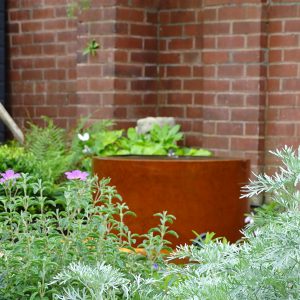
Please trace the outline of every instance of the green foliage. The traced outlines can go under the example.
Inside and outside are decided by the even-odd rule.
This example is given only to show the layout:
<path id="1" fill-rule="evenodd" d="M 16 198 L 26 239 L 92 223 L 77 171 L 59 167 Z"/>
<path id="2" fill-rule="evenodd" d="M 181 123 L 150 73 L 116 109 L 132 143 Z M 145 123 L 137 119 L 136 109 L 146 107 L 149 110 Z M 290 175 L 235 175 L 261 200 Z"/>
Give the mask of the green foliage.
<path id="1" fill-rule="evenodd" d="M 53 185 L 60 177 L 63 173 L 71 167 L 72 158 L 72 154 L 67 152 L 66 134 L 65 130 L 54 125 L 52 120 L 45 118 L 46 123 L 45 127 L 40 127 L 30 123 L 30 128 L 27 130 L 26 135 L 25 149 L 33 158 L 27 162 L 29 169 L 34 170 L 34 176 L 41 179 L 45 182 L 48 182 Z M 22 170 L 23 173 L 28 170 Z"/>
<path id="2" fill-rule="evenodd" d="M 160 222 L 159 226 L 150 229 L 147 234 L 143 234 L 142 237 L 145 238 L 139 247 L 146 249 L 146 253 L 149 260 L 156 264 L 157 259 L 161 258 L 161 256 L 164 250 L 170 252 L 173 250 L 170 247 L 171 242 L 166 239 L 166 235 L 170 235 L 178 237 L 177 233 L 173 230 L 169 230 L 169 226 L 167 226 L 168 222 L 172 224 L 175 219 L 175 217 L 171 215 L 168 215 L 166 211 L 162 213 L 158 213 L 153 216 L 160 217 Z"/>
<path id="3" fill-rule="evenodd" d="M 0 172 L 2 173 L 6 171 L 8 169 L 13 169 L 18 172 L 25 171 L 25 172 L 29 172 L 31 171 L 31 167 L 29 165 L 29 161 L 33 160 L 33 155 L 25 151 L 25 149 L 17 144 L 18 143 L 10 142 L 12 143 L 1 145 L 0 148 Z"/>
<path id="4" fill-rule="evenodd" d="M 82 300 L 93 299 L 97 300 L 110 299 L 142 299 L 140 300 L 153 299 L 150 296 L 154 290 L 145 287 L 155 285 L 157 280 L 150 278 L 146 279 L 139 276 L 135 276 L 132 281 L 128 280 L 120 271 L 113 267 L 104 263 L 97 263 L 96 266 L 90 266 L 79 262 L 71 264 L 54 278 L 53 282 L 62 285 L 67 285 L 64 289 L 62 294 L 56 294 L 54 299 L 69 300 Z"/>
<path id="5" fill-rule="evenodd" d="M 50 200 L 44 195 L 45 189 L 41 181 L 33 183 L 30 176 L 23 174 L 21 178 L 7 181 L 1 184 L 5 193 L 0 199 L 4 209 L 0 214 L 0 266 L 1 280 L 0 299 L 53 299 L 54 295 L 59 299 L 114 299 L 126 297 L 129 292 L 128 282 L 138 282 L 132 285 L 131 293 L 136 293 L 136 285 L 140 286 L 158 271 L 152 269 L 153 262 L 143 256 L 131 253 L 119 252 L 120 248 L 126 247 L 131 250 L 134 245 L 136 235 L 132 234 L 124 222 L 124 217 L 133 214 L 121 200 L 114 187 L 108 185 L 109 179 L 103 179 L 98 184 L 97 177 L 86 181 L 73 180 L 66 183 L 64 189 L 64 198 L 57 200 Z M 64 210 L 49 211 L 45 210 L 46 205 L 63 205 Z M 161 215 L 166 221 L 175 218 L 165 213 Z M 31 207 L 39 206 L 39 212 L 32 212 Z M 163 261 L 158 255 L 156 259 L 162 265 Z M 153 250 L 153 245 L 149 242 L 147 246 Z M 75 298 L 75 294 L 80 295 L 84 298 Z M 164 246 L 156 243 L 156 248 Z M 74 295 L 68 298 L 68 294 Z M 28 193 L 33 190 L 33 194 Z"/>
<path id="6" fill-rule="evenodd" d="M 52 120 L 45 118 L 45 127 L 40 127 L 30 123 L 28 128 L 25 133 L 25 145 L 23 146 L 13 142 L 0 146 L 0 172 L 2 173 L 8 169 L 12 169 L 16 172 L 26 173 L 30 174 L 31 182 L 34 182 L 40 179 L 43 181 L 44 191 L 44 196 L 50 199 L 62 197 L 61 184 L 64 178 L 63 173 L 80 164 L 79 157 L 74 153 L 69 151 L 70 148 L 67 141 L 67 135 L 64 129 L 55 126 Z M 38 205 L 30 207 L 32 211 L 38 211 Z M 27 192 L 32 196 L 33 190 L 29 188 Z M 47 209 L 53 209 L 52 205 L 47 205 Z M 0 203 L 0 211 L 2 208 Z"/>
<path id="7" fill-rule="evenodd" d="M 191 246 L 180 246 L 172 256 L 178 258 L 189 258 L 191 263 L 182 268 L 174 265 L 165 276 L 171 277 L 173 282 L 168 291 L 168 295 L 162 299 L 231 299 L 264 299 L 268 300 L 283 299 L 299 299 L 300 291 L 300 239 L 299 232 L 300 220 L 299 203 L 300 199 L 298 188 L 300 164 L 300 155 L 295 153 L 292 148 L 286 147 L 282 150 L 273 152 L 278 157 L 282 159 L 284 166 L 280 168 L 279 172 L 272 176 L 265 175 L 258 175 L 257 180 L 253 181 L 244 188 L 244 198 L 264 192 L 272 192 L 275 205 L 272 209 L 270 207 L 261 209 L 253 217 L 255 222 L 248 225 L 244 231 L 245 238 L 239 243 L 232 245 L 220 240 L 211 241 L 199 247 Z"/>
<path id="8" fill-rule="evenodd" d="M 134 128 L 129 128 L 127 131 L 127 138 L 123 138 L 121 142 L 121 146 L 128 151 L 128 154 L 137 155 L 167 155 L 169 150 L 173 150 L 179 147 L 176 145 L 177 141 L 182 140 L 183 134 L 179 132 L 180 126 L 178 125 L 171 127 L 169 125 L 165 125 L 161 127 L 159 125 L 155 124 L 152 128 L 149 133 L 142 134 L 138 134 Z"/>
<path id="9" fill-rule="evenodd" d="M 41 179 L 50 186 L 57 182 L 60 178 L 63 172 L 69 169 L 71 165 L 73 157 L 72 153 L 68 153 L 68 149 L 66 139 L 66 134 L 64 130 L 55 126 L 51 120 L 46 119 L 46 127 L 39 127 L 33 124 L 30 125 L 25 134 L 25 139 L 26 139 L 24 147 L 14 142 L 0 146 L 0 171 L 3 172 L 8 169 L 13 169 L 17 172 L 30 173 L 36 180 Z"/>
<path id="10" fill-rule="evenodd" d="M 85 49 L 84 47 L 83 54 L 86 55 L 90 55 L 95 56 L 97 51 L 98 50 L 100 46 L 96 41 L 97 40 L 91 40 L 87 45 Z"/>
<path id="11" fill-rule="evenodd" d="M 126 133 L 122 130 L 112 130 L 111 127 L 112 123 L 104 123 L 100 122 L 101 131 L 96 127 L 86 128 L 85 130 L 81 129 L 81 132 L 85 131 L 85 134 L 89 134 L 89 139 L 76 144 L 82 151 L 87 152 L 91 155 L 105 156 L 122 155 L 168 155 L 171 153 L 176 156 L 186 155 L 201 156 L 212 156 L 211 152 L 205 149 L 197 149 L 177 146 L 177 142 L 183 140 L 183 135 L 180 131 L 180 126 L 178 125 L 173 126 L 165 125 L 161 127 L 156 123 L 148 133 L 140 134 L 137 133 L 135 128 L 129 128 Z"/>
<path id="12" fill-rule="evenodd" d="M 234 244 L 228 243 L 225 239 L 215 238 L 213 233 L 207 234 L 205 239 L 196 245 L 181 245 L 170 256 L 169 260 L 188 258 L 190 263 L 183 265 L 167 263 L 161 251 L 169 248 L 168 236 L 177 234 L 168 228 L 175 218 L 166 212 L 155 214 L 160 220 L 160 224 L 141 236 L 132 233 L 123 221 L 127 215 L 134 215 L 122 201 L 115 188 L 109 185 L 109 180 L 105 179 L 98 183 L 95 178 L 87 181 L 73 180 L 63 185 L 64 195 L 62 199 L 50 199 L 45 196 L 45 188 L 41 181 L 33 182 L 31 177 L 23 174 L 21 178 L 2 183 L 4 193 L 0 197 L 4 209 L 0 214 L 0 271 L 1 279 L 0 299 L 128 299 L 146 300 L 155 299 L 171 300 L 176 299 L 205 299 L 212 300 L 259 299 L 274 300 L 299 299 L 300 289 L 300 213 L 299 209 L 300 193 L 298 189 L 300 174 L 300 147 L 298 153 L 289 147 L 271 152 L 283 161 L 283 165 L 274 176 L 259 175 L 243 189 L 243 197 L 255 196 L 263 192 L 271 193 L 274 204 L 257 209 L 253 217 L 254 222 L 245 226 L 243 239 Z M 146 257 L 130 251 L 136 246 L 136 238 L 143 238 L 143 242 L 138 246 L 145 249 Z M 48 211 L 44 208 L 48 205 L 61 205 L 63 210 Z M 133 131 L 129 133 L 131 140 L 137 138 Z M 32 212 L 31 207 L 39 206 L 38 212 Z M 125 247 L 129 253 L 120 251 Z M 101 133 L 95 129 L 95 134 Z"/>
<path id="13" fill-rule="evenodd" d="M 53 283 L 61 284 L 68 284 L 68 287 L 64 291 L 64 295 L 57 296 L 57 299 L 68 299 L 72 300 L 79 299 L 88 299 L 89 296 L 93 299 L 116 299 L 122 296 L 128 297 L 130 280 L 126 278 L 119 270 L 115 269 L 111 266 L 104 263 L 98 263 L 93 267 L 80 263 L 72 263 L 60 273 L 54 277 Z M 77 288 L 72 287 L 77 285 Z"/>

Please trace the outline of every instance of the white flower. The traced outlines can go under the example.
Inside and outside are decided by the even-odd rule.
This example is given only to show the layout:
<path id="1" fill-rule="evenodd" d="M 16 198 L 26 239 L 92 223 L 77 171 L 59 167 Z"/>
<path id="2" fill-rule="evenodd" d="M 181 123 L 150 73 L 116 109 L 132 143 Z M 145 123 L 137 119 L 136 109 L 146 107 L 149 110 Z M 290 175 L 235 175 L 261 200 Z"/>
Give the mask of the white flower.
<path id="1" fill-rule="evenodd" d="M 89 133 L 85 132 L 87 133 L 81 134 L 79 132 L 78 137 L 81 141 L 88 141 L 90 137 Z"/>

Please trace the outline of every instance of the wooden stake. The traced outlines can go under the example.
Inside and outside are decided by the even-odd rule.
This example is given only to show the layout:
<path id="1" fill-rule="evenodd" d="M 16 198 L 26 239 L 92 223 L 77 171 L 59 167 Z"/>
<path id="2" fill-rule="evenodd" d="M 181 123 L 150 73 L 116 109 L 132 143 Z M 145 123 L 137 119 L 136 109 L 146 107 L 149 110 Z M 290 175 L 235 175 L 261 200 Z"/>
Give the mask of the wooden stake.
<path id="1" fill-rule="evenodd" d="M 0 118 L 3 122 L 9 129 L 12 133 L 14 137 L 19 143 L 23 144 L 24 142 L 24 136 L 22 131 L 21 130 L 11 117 L 7 111 L 2 104 L 1 102 L 0 104 Z"/>

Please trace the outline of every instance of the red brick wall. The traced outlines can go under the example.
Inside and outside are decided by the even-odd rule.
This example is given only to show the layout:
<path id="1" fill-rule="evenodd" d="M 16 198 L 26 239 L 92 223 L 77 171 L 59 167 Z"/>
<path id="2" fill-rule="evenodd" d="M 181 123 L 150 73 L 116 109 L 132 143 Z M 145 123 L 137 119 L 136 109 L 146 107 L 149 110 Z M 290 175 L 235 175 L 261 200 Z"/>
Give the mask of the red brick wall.
<path id="1" fill-rule="evenodd" d="M 266 45 L 266 30 L 265 7 L 260 1 L 244 1 L 232 6 L 232 1 L 208 1 L 203 10 L 203 48 L 202 52 L 203 68 L 203 146 L 214 149 L 219 154 L 246 157 L 251 158 L 253 166 L 259 166 L 263 159 L 264 114 L 265 100 L 265 69 L 267 56 Z"/>
<path id="2" fill-rule="evenodd" d="M 202 145 L 203 121 L 203 107 L 201 91 L 203 90 L 203 80 L 202 49 L 203 37 L 202 14 L 202 1 L 161 1 L 159 13 L 159 110 L 158 112 L 160 116 L 174 116 L 186 132 L 186 142 L 191 145 Z"/>
<path id="3" fill-rule="evenodd" d="M 159 112 L 164 115 L 175 115 L 187 131 L 187 143 L 207 147 L 219 155 L 245 156 L 252 159 L 252 163 L 256 166 L 262 163 L 263 157 L 264 118 L 265 96 L 265 82 L 267 51 L 266 46 L 266 6 L 259 1 L 238 1 L 234 4 L 230 1 L 196 1 L 164 1 L 160 10 L 160 65 L 162 80 L 160 96 L 163 100 Z"/>
<path id="4" fill-rule="evenodd" d="M 114 92 L 114 85 L 115 83 L 114 76 L 115 23 L 116 15 L 115 1 L 100 1 L 102 5 L 94 5 L 88 10 L 82 11 L 78 16 L 78 20 L 77 37 L 78 41 L 77 56 L 77 95 L 78 99 L 77 106 L 77 112 L 78 116 L 89 116 L 95 119 L 114 118 L 115 108 L 113 104 Z M 100 46 L 95 55 L 83 55 L 83 51 L 92 40 L 95 40 Z"/>
<path id="5" fill-rule="evenodd" d="M 77 42 L 78 42 L 77 53 L 77 115 L 89 116 L 93 119 L 111 118 L 117 120 L 119 127 L 133 126 L 138 118 L 145 117 L 151 115 L 157 115 L 157 93 L 156 89 L 157 81 L 157 1 L 102 1 L 93 1 L 91 10 L 84 11 L 78 15 Z M 82 56 L 82 50 L 93 39 L 101 45 L 95 56 Z"/>
<path id="6" fill-rule="evenodd" d="M 267 152 L 273 150 L 286 144 L 291 145 L 297 148 L 300 143 L 300 61 L 300 1 L 285 1 L 273 0 L 269 10 L 269 31 L 268 44 L 269 52 L 268 75 L 268 91 L 267 106 L 265 147 L 266 155 L 266 162 L 267 166 L 273 166 L 275 162 L 274 157 Z"/>
<path id="7" fill-rule="evenodd" d="M 138 118 L 157 115 L 158 105 L 158 96 L 157 92 L 158 86 L 157 72 L 158 52 L 158 38 L 157 11 L 159 1 L 154 0 L 143 1 L 139 0 L 131 1 L 118 1 L 116 17 L 116 37 L 115 41 L 116 45 L 115 58 L 115 91 L 114 104 L 117 110 L 114 116 L 117 119 L 120 127 L 135 125 Z"/>
<path id="8" fill-rule="evenodd" d="M 93 119 L 111 118 L 119 120 L 119 126 L 127 126 L 135 124 L 137 118 L 153 115 L 157 115 L 157 27 L 157 7 L 158 1 L 110 1 L 102 0 L 93 2 L 90 10 L 80 12 L 74 19 L 66 18 L 66 1 L 46 0 L 42 2 L 32 0 L 23 2 L 15 1 L 8 1 L 8 14 L 10 50 L 9 71 L 11 112 L 18 123 L 23 127 L 28 119 L 34 122 L 40 122 L 40 115 L 47 115 L 55 119 L 56 123 L 69 128 L 79 116 L 89 116 Z M 95 56 L 83 56 L 83 50 L 93 38 L 101 45 Z"/>
<path id="9" fill-rule="evenodd" d="M 66 0 L 22 1 L 9 0 L 8 13 L 10 53 L 9 62 L 10 96 L 11 109 L 14 117 L 22 125 L 29 118 L 37 122 L 42 114 L 47 114 L 64 126 L 70 127 L 79 116 L 90 114 L 93 119 L 112 118 L 118 121 L 119 127 L 133 125 L 137 118 L 148 116 L 174 116 L 186 133 L 186 144 L 210 148 L 220 155 L 241 156 L 251 158 L 254 171 L 265 165 L 271 166 L 274 162 L 266 152 L 287 143 L 295 145 L 299 144 L 299 81 L 300 5 L 299 1 L 277 0 L 112 0 L 93 1 L 91 10 L 80 13 L 77 19 L 71 20 L 66 18 Z M 82 50 L 92 38 L 102 45 L 95 56 L 82 56 Z"/>
<path id="10" fill-rule="evenodd" d="M 9 50 L 9 70 L 8 74 L 9 86 L 9 99 L 11 111 L 18 123 L 24 126 L 27 120 L 38 122 L 41 115 L 45 115 L 55 118 L 56 122 L 63 126 L 69 126 L 74 122 L 76 106 L 76 21 L 72 20 L 66 18 L 66 0 L 56 1 L 50 0 L 40 1 L 28 0 L 26 1 L 7 1 L 8 11 L 8 38 L 10 47 Z"/>

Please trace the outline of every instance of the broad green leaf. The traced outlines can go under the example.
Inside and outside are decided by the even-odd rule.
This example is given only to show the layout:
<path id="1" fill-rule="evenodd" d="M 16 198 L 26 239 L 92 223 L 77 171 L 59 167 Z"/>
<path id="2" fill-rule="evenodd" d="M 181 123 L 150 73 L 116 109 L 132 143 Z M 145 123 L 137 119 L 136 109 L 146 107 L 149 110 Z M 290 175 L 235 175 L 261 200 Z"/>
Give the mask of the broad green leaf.
<path id="1" fill-rule="evenodd" d="M 138 137 L 138 135 L 135 128 L 129 128 L 127 131 L 127 137 L 131 140 L 136 140 Z"/>

